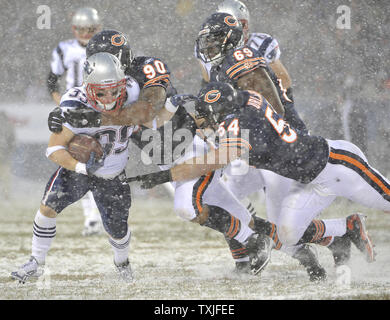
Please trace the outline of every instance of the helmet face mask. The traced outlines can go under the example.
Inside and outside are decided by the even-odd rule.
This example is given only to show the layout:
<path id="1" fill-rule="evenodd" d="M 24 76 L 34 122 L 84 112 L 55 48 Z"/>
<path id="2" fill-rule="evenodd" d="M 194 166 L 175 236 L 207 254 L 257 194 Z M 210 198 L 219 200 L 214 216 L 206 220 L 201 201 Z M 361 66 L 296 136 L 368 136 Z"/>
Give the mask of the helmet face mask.
<path id="1" fill-rule="evenodd" d="M 126 80 L 124 79 L 116 83 L 112 84 L 87 84 L 86 88 L 87 96 L 89 103 L 98 111 L 108 113 L 117 111 L 123 104 L 126 96 Z"/>
<path id="2" fill-rule="evenodd" d="M 197 50 L 199 58 L 203 60 L 206 63 L 210 63 L 215 66 L 221 63 L 229 50 L 239 46 L 243 44 L 243 36 L 241 23 L 236 18 L 229 14 L 225 13 L 214 13 L 203 24 L 196 41 Z"/>
<path id="3" fill-rule="evenodd" d="M 85 61 L 83 78 L 88 101 L 94 109 L 100 112 L 110 113 L 115 112 L 123 106 L 127 95 L 126 90 L 126 78 L 119 60 L 114 55 L 104 52 L 93 54 Z"/>
<path id="4" fill-rule="evenodd" d="M 78 41 L 82 46 L 86 46 L 91 38 L 95 34 L 101 30 L 101 23 L 98 14 L 97 10 L 92 8 L 80 8 L 75 13 L 72 18 L 72 30 L 75 36 Z"/>

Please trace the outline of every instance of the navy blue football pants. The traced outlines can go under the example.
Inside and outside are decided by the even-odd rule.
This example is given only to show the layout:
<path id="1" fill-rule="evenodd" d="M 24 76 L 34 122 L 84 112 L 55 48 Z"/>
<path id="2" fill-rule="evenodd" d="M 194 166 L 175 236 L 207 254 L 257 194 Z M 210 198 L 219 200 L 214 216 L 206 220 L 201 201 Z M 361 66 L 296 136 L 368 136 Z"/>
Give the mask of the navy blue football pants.
<path id="1" fill-rule="evenodd" d="M 64 209 L 84 196 L 89 191 L 93 192 L 94 199 L 101 215 L 103 224 L 105 229 L 110 236 L 115 239 L 120 239 L 126 236 L 128 228 L 127 219 L 128 221 L 129 210 L 131 206 L 131 193 L 129 184 L 125 182 L 125 172 L 123 172 L 112 180 L 95 177 L 91 177 L 68 170 L 60 167 L 51 177 L 47 183 L 42 201 L 42 204 L 52 209 L 58 214 Z"/>

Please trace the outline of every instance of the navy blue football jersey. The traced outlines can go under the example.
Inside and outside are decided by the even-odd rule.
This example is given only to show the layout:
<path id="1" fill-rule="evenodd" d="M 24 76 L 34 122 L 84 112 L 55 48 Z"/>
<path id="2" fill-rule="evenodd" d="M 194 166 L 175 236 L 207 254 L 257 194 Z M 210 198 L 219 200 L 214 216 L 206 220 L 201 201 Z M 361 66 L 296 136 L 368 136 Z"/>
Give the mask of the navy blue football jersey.
<path id="1" fill-rule="evenodd" d="M 253 166 L 260 169 L 267 169 L 285 177 L 293 179 L 303 183 L 308 183 L 314 179 L 323 169 L 327 162 L 329 154 L 329 149 L 327 141 L 323 138 L 318 136 L 312 136 L 303 131 L 293 128 L 282 118 L 278 115 L 264 97 L 257 93 L 252 91 L 244 91 L 246 97 L 245 102 L 241 108 L 235 113 L 228 115 L 220 125 L 219 131 L 220 139 L 220 146 L 230 146 L 237 147 L 249 152 L 249 165 Z"/>
<path id="2" fill-rule="evenodd" d="M 307 131 L 306 125 L 305 125 L 296 112 L 292 100 L 287 95 L 286 90 L 282 85 L 281 81 L 267 64 L 265 58 L 260 55 L 261 51 L 259 50 L 255 50 L 248 46 L 242 46 L 229 52 L 220 65 L 212 67 L 210 71 L 210 81 L 216 81 L 227 82 L 237 89 L 238 89 L 237 80 L 241 77 L 260 67 L 264 68 L 268 73 L 278 92 L 279 97 L 286 110 L 285 117 L 292 125 L 303 130 Z"/>
<path id="3" fill-rule="evenodd" d="M 220 65 L 212 67 L 210 71 L 210 81 L 215 81 L 228 82 L 236 87 L 236 83 L 239 78 L 248 73 L 260 67 L 266 68 L 266 63 L 264 57 L 260 56 L 257 52 L 247 46 L 242 46 L 240 47 L 229 51 L 229 53 L 225 57 L 223 61 Z"/>
<path id="4" fill-rule="evenodd" d="M 171 86 L 170 79 L 170 71 L 167 65 L 158 58 L 141 56 L 134 59 L 131 65 L 131 70 L 129 75 L 136 79 L 141 89 L 150 87 L 155 86 L 161 86 L 167 89 Z"/>

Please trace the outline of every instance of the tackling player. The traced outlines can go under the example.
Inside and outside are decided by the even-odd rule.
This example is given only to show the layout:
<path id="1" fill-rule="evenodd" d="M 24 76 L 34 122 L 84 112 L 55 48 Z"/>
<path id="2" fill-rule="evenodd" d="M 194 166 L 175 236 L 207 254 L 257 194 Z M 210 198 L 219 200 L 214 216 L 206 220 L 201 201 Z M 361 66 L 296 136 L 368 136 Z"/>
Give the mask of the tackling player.
<path id="1" fill-rule="evenodd" d="M 211 150 L 207 157 L 215 160 L 212 164 L 196 165 L 200 159 L 192 159 L 169 170 L 137 177 L 147 188 L 169 181 L 177 181 L 189 179 L 226 166 L 226 162 L 220 161 L 222 154 L 228 163 L 238 157 L 246 156 L 250 165 L 260 169 L 266 169 L 293 180 L 292 184 L 282 203 L 277 224 L 279 238 L 283 245 L 292 246 L 304 243 L 323 243 L 329 241 L 331 237 L 342 239 L 348 245 L 333 253 L 338 255 L 338 261 L 342 263 L 348 260 L 350 255 L 350 244 L 354 243 L 360 251 L 364 253 L 368 262 L 373 262 L 375 257 L 372 243 L 367 233 L 363 215 L 354 214 L 344 219 L 313 220 L 339 196 L 344 197 L 367 207 L 390 212 L 390 182 L 381 174 L 369 165 L 365 156 L 358 147 L 347 141 L 339 140 L 335 141 L 312 135 L 294 128 L 279 116 L 265 98 L 256 92 L 236 90 L 229 84 L 220 82 L 211 82 L 199 92 L 199 101 L 196 107 L 199 118 L 203 118 L 211 125 L 217 128 L 220 135 L 220 146 L 218 150 Z"/>
<path id="2" fill-rule="evenodd" d="M 282 106 L 278 108 L 278 114 L 285 114 L 285 118 L 291 121 L 296 126 L 306 131 L 306 127 L 300 118 L 296 114 L 293 104 L 286 95 L 285 90 L 280 85 L 280 81 L 269 67 L 263 55 L 267 52 L 270 58 L 274 55 L 279 56 L 276 43 L 272 50 L 264 45 L 254 49 L 243 43 L 247 36 L 244 32 L 240 21 L 229 13 L 219 12 L 208 17 L 202 25 L 196 43 L 196 53 L 208 76 L 205 80 L 227 81 L 237 88 L 265 92 L 275 101 L 281 102 Z M 287 192 L 291 181 L 270 171 L 259 170 L 249 167 L 246 174 L 233 175 L 236 165 L 237 160 L 226 168 L 230 179 L 226 180 L 231 191 L 241 199 L 258 190 L 267 189 L 266 196 L 267 218 L 276 224 L 277 218 L 278 206 L 281 202 L 283 193 L 280 189 Z M 284 246 L 282 250 L 286 253 L 296 258 L 302 262 L 302 256 L 306 256 L 304 263 L 311 278 L 317 276 L 313 273 L 313 269 L 317 270 L 318 277 L 324 277 L 324 269 L 319 267 L 317 259 L 309 246 L 292 248 Z M 245 266 L 245 257 L 241 256 L 236 262 Z M 229 242 L 232 252 L 236 251 L 236 244 Z M 229 2 L 236 3 L 247 13 L 247 9 L 238 2 Z M 272 37 L 263 44 L 270 44 Z M 277 69 L 282 70 L 280 62 Z M 306 261 L 312 260 L 311 266 Z M 239 165 L 242 169 L 242 160 Z M 249 22 L 245 18 L 243 22 Z M 258 45 L 260 40 L 256 38 Z"/>
<path id="3" fill-rule="evenodd" d="M 66 82 L 66 90 L 82 85 L 82 75 L 83 67 L 86 57 L 86 47 L 91 37 L 101 30 L 101 20 L 96 9 L 88 7 L 77 9 L 72 18 L 72 31 L 75 39 L 61 41 L 53 51 L 50 67 L 50 71 L 47 80 L 47 86 L 50 94 L 56 104 L 59 105 L 61 97 L 59 81 L 64 75 Z M 91 192 L 89 192 L 81 200 L 85 219 L 82 234 L 87 236 L 99 233 L 101 230 L 101 221 L 99 212 Z"/>

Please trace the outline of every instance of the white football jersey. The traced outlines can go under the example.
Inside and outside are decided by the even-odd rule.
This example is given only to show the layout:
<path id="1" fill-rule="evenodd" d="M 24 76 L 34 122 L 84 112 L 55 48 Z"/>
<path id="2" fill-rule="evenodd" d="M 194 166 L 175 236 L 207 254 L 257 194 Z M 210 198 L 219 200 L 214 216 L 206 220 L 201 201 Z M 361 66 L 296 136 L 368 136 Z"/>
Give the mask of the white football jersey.
<path id="1" fill-rule="evenodd" d="M 248 40 L 246 44 L 248 46 L 256 51 L 258 51 L 261 56 L 265 58 L 267 65 L 276 61 L 280 58 L 281 52 L 279 46 L 278 41 L 269 35 L 264 33 L 250 33 Z"/>
<path id="2" fill-rule="evenodd" d="M 64 123 L 64 126 L 71 130 L 75 135 L 80 134 L 88 134 L 98 139 L 106 153 L 106 156 L 103 167 L 99 168 L 94 175 L 100 177 L 108 179 L 113 178 L 119 174 L 125 169 L 128 159 L 129 149 L 128 151 L 129 139 L 134 129 L 134 126 L 124 126 L 114 125 L 91 128 L 74 128 L 68 123 Z M 88 102 L 86 95 L 85 86 L 75 87 L 70 89 L 62 96 L 60 106 L 63 112 L 70 108 L 80 107 L 86 107 L 93 108 Z M 126 87 L 128 96 L 124 106 L 125 107 L 138 100 L 140 89 L 138 84 L 132 77 L 127 77 L 127 85 Z"/>
<path id="3" fill-rule="evenodd" d="M 80 45 L 76 38 L 60 42 L 56 49 L 54 49 L 52 53 L 51 66 L 51 71 L 55 74 L 59 76 L 66 74 L 66 89 L 69 89 L 73 87 L 81 86 L 83 78 L 82 79 L 83 66 L 86 59 L 86 48 Z"/>

